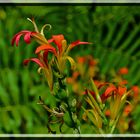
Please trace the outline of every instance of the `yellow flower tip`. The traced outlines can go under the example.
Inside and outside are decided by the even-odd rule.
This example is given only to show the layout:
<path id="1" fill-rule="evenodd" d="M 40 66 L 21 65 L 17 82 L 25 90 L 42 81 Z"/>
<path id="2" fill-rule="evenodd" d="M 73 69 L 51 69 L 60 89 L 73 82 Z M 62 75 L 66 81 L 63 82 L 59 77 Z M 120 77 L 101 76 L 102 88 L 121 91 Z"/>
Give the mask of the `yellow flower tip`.
<path id="1" fill-rule="evenodd" d="M 62 40 L 62 44 L 63 52 L 65 52 L 65 50 L 66 50 L 68 46 L 67 45 L 67 41 L 66 40 Z"/>
<path id="2" fill-rule="evenodd" d="M 38 27 L 37 26 L 33 17 L 31 19 L 29 18 L 26 19 L 31 22 L 34 26 L 36 32 L 39 33 Z"/>
<path id="3" fill-rule="evenodd" d="M 32 23 L 35 23 L 34 17 L 30 17 L 32 18 L 28 18 L 26 19 Z"/>
<path id="4" fill-rule="evenodd" d="M 43 69 L 42 67 L 39 67 L 37 71 L 40 75 L 41 74 Z"/>
<path id="5" fill-rule="evenodd" d="M 40 32 L 44 37 L 44 29 L 47 27 L 49 27 L 48 30 L 51 30 L 52 26 L 49 24 L 45 24 L 42 28 Z"/>
<path id="6" fill-rule="evenodd" d="M 29 18 L 26 19 L 31 22 L 33 21 Z"/>

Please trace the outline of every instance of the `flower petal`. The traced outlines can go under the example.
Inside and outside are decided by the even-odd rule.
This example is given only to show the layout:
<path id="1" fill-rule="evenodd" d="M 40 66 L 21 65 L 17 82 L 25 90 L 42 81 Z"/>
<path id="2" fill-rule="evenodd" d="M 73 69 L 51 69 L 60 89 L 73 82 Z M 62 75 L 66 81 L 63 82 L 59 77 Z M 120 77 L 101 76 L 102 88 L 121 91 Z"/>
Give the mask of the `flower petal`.
<path id="1" fill-rule="evenodd" d="M 115 86 L 113 85 L 111 86 L 109 86 L 101 96 L 102 102 L 104 102 L 107 98 L 111 96 L 110 92 L 111 94 L 112 92 L 117 90 Z"/>
<path id="2" fill-rule="evenodd" d="M 23 35 L 21 34 L 20 34 L 15 38 L 16 46 L 20 45 L 19 44 L 19 41 L 21 36 Z"/>
<path id="3" fill-rule="evenodd" d="M 51 43 L 55 40 L 51 38 L 51 39 L 48 40 L 48 43 Z"/>
<path id="4" fill-rule="evenodd" d="M 60 54 L 62 51 L 62 41 L 64 40 L 64 36 L 61 34 L 57 35 L 53 35 L 52 38 L 55 44 L 57 45 L 57 46 Z"/>
<path id="5" fill-rule="evenodd" d="M 128 81 L 127 80 L 123 80 L 117 84 L 122 85 L 128 84 Z"/>
<path id="6" fill-rule="evenodd" d="M 12 41 L 11 41 L 12 47 L 16 41 L 16 46 L 18 46 L 20 38 L 22 35 L 25 35 L 25 34 L 31 33 L 31 31 L 28 31 L 28 30 L 23 30 L 20 32 L 14 35 L 14 37 L 12 38 Z M 25 39 L 26 40 L 26 39 Z M 26 42 L 26 41 L 25 42 Z"/>
<path id="7" fill-rule="evenodd" d="M 89 42 L 82 42 L 79 40 L 76 41 L 71 43 L 69 49 L 71 49 L 78 45 L 87 44 L 92 44 Z"/>
<path id="8" fill-rule="evenodd" d="M 43 55 L 43 59 L 47 67 L 48 67 L 48 58 L 47 60 L 48 55 L 48 51 L 44 51 Z"/>
<path id="9" fill-rule="evenodd" d="M 24 37 L 24 41 L 28 44 L 30 43 L 31 37 L 32 32 L 27 32 L 29 33 L 26 33 Z"/>
<path id="10" fill-rule="evenodd" d="M 118 72 L 120 75 L 124 75 L 128 74 L 128 68 L 127 67 L 124 67 L 120 68 Z"/>
<path id="11" fill-rule="evenodd" d="M 77 57 L 77 62 L 81 64 L 85 63 L 86 61 L 86 57 Z"/>
<path id="12" fill-rule="evenodd" d="M 105 97 L 109 96 L 110 93 L 116 90 L 116 87 L 112 85 L 113 86 L 109 86 L 104 93 Z"/>
<path id="13" fill-rule="evenodd" d="M 46 45 L 42 45 L 38 47 L 37 48 L 35 52 L 36 54 L 44 50 L 50 52 L 54 53 L 56 56 L 56 53 L 57 55 L 56 50 L 53 46 L 49 44 L 44 44 Z"/>
<path id="14" fill-rule="evenodd" d="M 23 63 L 24 65 L 28 65 L 29 62 L 32 61 L 39 65 L 40 67 L 44 67 L 44 66 L 38 58 L 33 58 L 29 59 L 25 59 Z"/>
<path id="15" fill-rule="evenodd" d="M 127 88 L 125 87 L 120 87 L 119 85 L 118 90 L 119 95 L 121 95 L 122 96 L 125 92 L 126 94 Z"/>
<path id="16" fill-rule="evenodd" d="M 131 89 L 134 93 L 134 97 L 138 97 L 140 90 L 140 88 L 139 87 L 135 85 L 134 87 L 133 85 Z"/>

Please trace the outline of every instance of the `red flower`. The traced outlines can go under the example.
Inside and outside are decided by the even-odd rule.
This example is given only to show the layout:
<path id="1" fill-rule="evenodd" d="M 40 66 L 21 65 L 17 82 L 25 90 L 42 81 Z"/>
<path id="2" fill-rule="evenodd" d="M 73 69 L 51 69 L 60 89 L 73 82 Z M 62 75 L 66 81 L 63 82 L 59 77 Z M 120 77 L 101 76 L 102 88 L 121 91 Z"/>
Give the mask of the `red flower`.
<path id="1" fill-rule="evenodd" d="M 127 117 L 132 111 L 132 106 L 130 104 L 126 106 L 124 110 L 124 113 Z"/>
<path id="2" fill-rule="evenodd" d="M 107 98 L 113 95 L 117 95 L 116 96 L 118 95 L 121 96 L 126 93 L 127 89 L 128 88 L 119 86 L 117 87 L 113 85 L 111 85 L 108 87 L 107 88 L 103 94 L 101 96 L 102 101 L 104 102 Z M 115 94 L 112 94 L 113 93 Z"/>
<path id="3" fill-rule="evenodd" d="M 48 40 L 48 44 L 44 44 L 38 47 L 35 52 L 36 54 L 41 52 L 44 51 L 52 52 L 56 57 L 57 65 L 60 72 L 61 73 L 63 73 L 65 67 L 66 61 L 67 59 L 70 63 L 72 68 L 76 67 L 75 66 L 75 61 L 69 56 L 68 55 L 69 52 L 74 46 L 82 44 L 91 44 L 87 42 L 82 42 L 78 41 L 74 42 L 67 46 L 66 41 L 63 35 L 61 34 L 57 35 L 53 35 L 51 39 Z M 50 44 L 53 43 L 56 45 L 57 49 L 57 51 L 55 47 Z"/>
<path id="4" fill-rule="evenodd" d="M 13 46 L 15 42 L 17 47 L 19 43 L 19 41 L 22 35 L 24 36 L 24 40 L 28 45 L 31 41 L 31 38 L 33 38 L 40 44 L 48 44 L 48 41 L 46 39 L 41 33 L 29 31 L 28 30 L 24 30 L 18 33 L 13 37 L 11 42 L 12 46 Z"/>
<path id="5" fill-rule="evenodd" d="M 71 43 L 70 45 L 70 49 L 71 49 L 78 45 L 90 44 L 92 43 L 86 42 L 82 42 L 79 40 L 76 41 Z"/>
<path id="6" fill-rule="evenodd" d="M 52 38 L 52 39 L 49 40 L 49 43 L 54 42 L 57 46 L 60 54 L 62 51 L 62 41 L 65 40 L 63 35 L 61 34 L 57 35 L 53 35 Z"/>
<path id="7" fill-rule="evenodd" d="M 127 80 L 123 80 L 117 84 L 122 85 L 128 84 L 128 81 Z"/>
<path id="8" fill-rule="evenodd" d="M 127 89 L 128 88 L 124 87 L 119 86 L 117 90 L 117 93 L 122 96 L 125 92 L 126 94 Z"/>
<path id="9" fill-rule="evenodd" d="M 118 73 L 122 75 L 128 74 L 128 68 L 126 67 L 122 67 L 124 68 L 119 69 Z"/>
<path id="10" fill-rule="evenodd" d="M 89 60 L 89 66 L 93 66 L 97 65 L 98 61 L 93 59 L 91 60 Z"/>
<path id="11" fill-rule="evenodd" d="M 138 86 L 134 86 L 130 89 L 132 89 L 134 93 L 134 97 L 137 97 L 140 91 L 139 87 Z"/>
<path id="12" fill-rule="evenodd" d="M 63 43 L 62 43 L 65 39 L 63 35 L 61 34 L 57 35 L 53 35 L 51 39 L 48 40 L 49 44 L 50 43 L 54 42 L 56 45 L 58 49 L 60 55 L 63 51 L 64 53 L 67 49 L 69 51 L 70 50 L 76 46 L 78 45 L 85 44 L 92 44 L 88 42 L 82 42 L 78 40 L 74 42 L 71 43 L 68 47 L 64 48 L 63 47 Z"/>
<path id="13" fill-rule="evenodd" d="M 38 46 L 35 52 L 36 54 L 39 53 L 44 50 L 44 51 L 49 52 L 51 52 L 55 55 L 57 55 L 56 49 L 51 45 L 50 44 L 46 44 L 44 45 Z"/>
<path id="14" fill-rule="evenodd" d="M 78 71 L 73 72 L 73 76 L 72 74 L 73 79 L 77 79 L 80 74 Z"/>
<path id="15" fill-rule="evenodd" d="M 12 43 L 11 41 L 12 46 L 13 46 L 15 42 L 17 47 L 19 43 L 19 41 L 22 35 L 24 35 L 24 40 L 28 45 L 30 43 L 31 39 L 31 38 L 35 33 L 36 35 L 36 32 L 32 32 L 27 30 L 24 30 L 18 33 L 12 38 Z"/>
<path id="16" fill-rule="evenodd" d="M 67 48 L 69 48 L 69 50 L 78 45 L 83 44 L 92 44 L 88 42 L 80 42 L 79 40 L 71 43 L 68 47 L 64 48 L 63 47 L 63 43 L 61 42 L 65 41 L 65 39 L 63 35 L 61 34 L 57 35 L 53 35 L 51 39 L 48 40 L 48 43 L 50 43 L 54 42 L 56 45 L 58 49 L 58 53 L 56 54 L 61 54 L 61 53 L 66 51 Z M 36 49 L 36 53 L 40 53 L 39 52 L 47 49 L 48 51 L 48 48 L 51 49 L 54 47 L 49 44 L 44 44 L 46 45 L 38 46 L 40 47 Z M 53 51 L 54 53 L 54 48 Z"/>
<path id="17" fill-rule="evenodd" d="M 53 87 L 53 78 L 52 69 L 49 63 L 48 62 L 47 55 L 48 57 L 48 51 L 51 51 L 49 50 L 45 51 L 44 51 L 40 54 L 38 54 L 38 58 L 35 58 L 25 59 L 23 63 L 25 64 L 23 65 L 27 65 L 30 61 L 32 61 L 39 65 L 38 73 L 39 72 L 40 74 L 40 70 L 43 70 L 45 76 L 47 80 L 49 86 L 52 91 Z"/>
<path id="18" fill-rule="evenodd" d="M 110 85 L 110 86 L 106 88 L 105 92 L 101 95 L 102 102 L 104 102 L 107 98 L 111 96 L 113 92 L 117 91 L 117 89 L 114 85 Z"/>
<path id="19" fill-rule="evenodd" d="M 109 98 L 111 96 L 121 96 L 126 93 L 127 89 L 128 88 L 120 86 L 116 87 L 115 85 L 108 83 L 104 83 L 100 82 L 102 83 L 98 82 L 97 84 L 96 82 L 96 85 L 99 91 L 102 87 L 107 86 L 103 93 L 100 95 L 100 97 L 103 103 L 107 98 Z M 88 92 L 89 91 L 89 92 L 95 99 L 95 95 L 94 91 L 91 91 L 91 90 L 86 90 L 84 94 L 87 94 Z"/>
<path id="20" fill-rule="evenodd" d="M 108 118 L 109 117 L 111 113 L 109 109 L 108 108 L 105 112 L 105 114 Z"/>
<path id="21" fill-rule="evenodd" d="M 82 64 L 86 62 L 86 58 L 84 57 L 78 57 L 77 60 L 77 62 Z"/>
<path id="22" fill-rule="evenodd" d="M 29 62 L 32 61 L 39 65 L 40 67 L 44 67 L 44 64 L 37 58 L 31 58 L 29 59 L 25 59 L 23 63 L 25 64 L 23 65 L 28 65 Z"/>

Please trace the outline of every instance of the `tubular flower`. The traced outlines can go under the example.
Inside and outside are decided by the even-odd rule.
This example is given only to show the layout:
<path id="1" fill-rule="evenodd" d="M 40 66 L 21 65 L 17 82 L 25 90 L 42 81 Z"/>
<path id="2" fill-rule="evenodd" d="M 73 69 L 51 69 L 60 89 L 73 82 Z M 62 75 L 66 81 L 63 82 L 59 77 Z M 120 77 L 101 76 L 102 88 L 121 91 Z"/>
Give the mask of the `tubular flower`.
<path id="1" fill-rule="evenodd" d="M 16 34 L 15 35 L 12 39 L 12 44 L 11 42 L 12 46 L 13 46 L 15 42 L 17 47 L 19 45 L 19 41 L 22 35 L 24 36 L 24 41 L 28 44 L 32 43 L 31 42 L 31 39 L 35 39 L 39 44 L 44 44 L 48 43 L 48 42 L 45 37 L 41 34 L 37 32 L 30 31 L 26 30 L 22 30 L 22 31 Z"/>
<path id="2" fill-rule="evenodd" d="M 53 76 L 52 69 L 49 63 L 48 64 L 48 60 L 46 58 L 48 54 L 48 51 L 43 52 L 42 54 L 38 55 L 38 58 L 35 58 L 25 59 L 23 63 L 25 64 L 23 65 L 27 65 L 30 61 L 32 61 L 39 65 L 38 72 L 41 73 L 41 69 L 42 70 L 47 80 L 48 84 L 48 85 L 51 91 L 53 88 Z"/>
<path id="3" fill-rule="evenodd" d="M 15 42 L 17 47 L 19 45 L 19 41 L 22 35 L 24 35 L 24 41 L 28 44 L 29 44 L 31 40 L 31 36 L 32 38 L 36 33 L 37 32 L 33 32 L 26 30 L 24 30 L 20 32 L 15 35 L 12 40 L 12 46 L 13 46 Z"/>
<path id="4" fill-rule="evenodd" d="M 61 34 L 57 35 L 53 35 L 51 39 L 50 39 L 47 41 L 51 44 L 48 44 L 42 45 L 37 48 L 35 52 L 37 54 L 43 52 L 41 51 L 51 50 L 49 49 L 54 50 L 51 52 L 55 55 L 56 59 L 55 60 L 57 61 L 55 61 L 59 70 L 60 73 L 64 73 L 63 72 L 65 68 L 66 61 L 67 59 L 70 63 L 72 68 L 76 67 L 75 66 L 75 62 L 72 57 L 68 56 L 69 51 L 73 48 L 78 45 L 85 44 L 91 44 L 88 42 L 80 42 L 79 40 L 71 43 L 70 45 L 67 45 L 67 43 L 63 35 Z M 52 46 L 51 43 L 53 43 L 57 46 L 56 47 Z"/>
<path id="5" fill-rule="evenodd" d="M 36 58 L 31 58 L 24 60 L 24 64 L 27 65 L 31 60 L 39 65 L 39 67 L 38 71 L 41 72 L 42 69 L 44 73 L 48 82 L 48 84 L 51 90 L 53 89 L 53 71 L 55 71 L 51 68 L 55 65 L 55 67 L 57 70 L 56 72 L 60 74 L 59 76 L 62 74 L 65 68 L 66 61 L 68 60 L 70 63 L 72 68 L 76 67 L 75 66 L 75 62 L 72 57 L 68 56 L 69 51 L 73 48 L 78 45 L 85 44 L 89 44 L 91 43 L 78 41 L 73 42 L 69 45 L 67 45 L 67 43 L 63 35 L 61 34 L 57 35 L 53 35 L 51 39 L 47 40 L 44 35 L 44 31 L 45 27 L 49 26 L 50 29 L 52 27 L 48 24 L 45 24 L 42 28 L 40 32 L 39 31 L 35 22 L 34 19 L 27 19 L 33 24 L 35 31 L 24 30 L 18 33 L 12 38 L 12 42 L 11 43 L 12 45 L 16 44 L 17 47 L 19 45 L 19 41 L 22 35 L 23 37 L 24 35 L 24 40 L 27 44 L 31 43 L 31 40 L 35 40 L 40 45 L 36 48 L 35 53 L 39 56 Z M 48 56 L 49 52 L 53 54 L 51 58 L 48 59 Z M 55 47 L 54 45 L 55 43 Z"/>
<path id="6" fill-rule="evenodd" d="M 105 103 L 105 99 L 106 100 L 111 96 L 120 96 L 120 97 L 124 95 L 127 91 L 127 88 L 119 85 L 118 87 L 114 85 L 111 83 L 102 83 L 102 81 L 99 85 L 99 83 L 95 83 L 99 86 L 97 86 L 98 90 L 102 90 L 100 89 L 105 87 L 105 89 L 103 93 L 101 93 L 100 97 L 103 103 L 104 101 Z M 96 100 L 95 91 L 85 89 L 87 90 L 83 93 L 86 94 L 88 94 L 88 92 L 86 91 L 90 91 L 89 92 Z"/>
<path id="7" fill-rule="evenodd" d="M 140 88 L 139 87 L 135 85 L 136 86 L 134 86 L 131 88 L 134 93 L 134 97 L 137 98 L 140 92 Z"/>
<path id="8" fill-rule="evenodd" d="M 84 94 L 86 102 L 87 102 L 90 107 L 91 108 L 85 109 L 83 108 L 87 117 L 88 117 L 91 122 L 93 122 L 93 123 L 96 128 L 94 129 L 99 129 L 99 125 L 101 128 L 105 128 L 103 126 L 107 124 L 108 124 L 109 128 L 109 132 L 111 133 L 114 131 L 115 127 L 117 124 L 119 119 L 123 112 L 127 98 L 130 92 L 131 91 L 127 91 L 127 88 L 123 85 L 115 85 L 111 83 L 105 83 L 97 81 L 94 83 L 92 79 L 91 81 L 92 89 L 90 90 L 86 90 Z M 107 117 L 111 118 L 108 121 Z M 90 113 L 88 112 L 92 112 L 92 114 Z"/>
<path id="9" fill-rule="evenodd" d="M 33 23 L 35 30 L 36 31 L 23 30 L 14 35 L 14 37 L 13 37 L 11 42 L 12 46 L 13 46 L 15 42 L 17 47 L 19 45 L 19 41 L 22 35 L 23 37 L 24 35 L 24 41 L 28 44 L 32 43 L 31 42 L 31 39 L 33 39 L 39 43 L 40 44 L 48 44 L 48 42 L 46 38 L 45 37 L 43 32 L 45 27 L 47 26 L 51 26 L 48 24 L 44 25 L 41 30 L 40 33 L 34 20 L 35 19 L 30 19 L 28 18 L 29 21 Z"/>
<path id="10" fill-rule="evenodd" d="M 33 39 L 41 45 L 48 45 L 48 49 L 47 49 L 44 51 L 40 53 L 39 53 L 37 58 L 33 58 L 25 59 L 23 63 L 25 64 L 23 65 L 27 65 L 30 61 L 32 61 L 39 65 L 39 67 L 38 71 L 41 72 L 41 70 L 43 71 L 45 75 L 49 86 L 52 91 L 53 87 L 53 77 L 51 65 L 48 63 L 48 59 L 47 59 L 49 51 L 50 52 L 51 52 L 55 54 L 56 54 L 55 48 L 50 45 L 49 44 L 47 40 L 44 35 L 44 31 L 43 33 L 45 27 L 48 26 L 51 28 L 51 26 L 47 24 L 45 24 L 42 28 L 40 32 L 39 31 L 35 22 L 34 19 L 30 19 L 28 18 L 29 21 L 33 23 L 35 30 L 35 31 L 24 30 L 18 33 L 13 37 L 11 42 L 12 46 L 16 43 L 16 47 L 17 46 L 19 45 L 19 41 L 22 35 L 23 37 L 24 35 L 24 40 L 27 44 L 31 43 L 31 39 Z"/>
<path id="11" fill-rule="evenodd" d="M 118 73 L 121 75 L 129 74 L 128 73 L 128 68 L 127 67 L 123 67 L 119 69 Z"/>

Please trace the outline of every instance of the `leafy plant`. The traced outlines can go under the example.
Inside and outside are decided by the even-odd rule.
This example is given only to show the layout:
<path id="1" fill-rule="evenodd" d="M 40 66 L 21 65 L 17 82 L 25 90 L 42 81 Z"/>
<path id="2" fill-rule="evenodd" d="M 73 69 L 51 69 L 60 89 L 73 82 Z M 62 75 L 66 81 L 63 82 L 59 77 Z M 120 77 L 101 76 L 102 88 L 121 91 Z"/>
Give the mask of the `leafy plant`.
<path id="1" fill-rule="evenodd" d="M 74 48 L 72 54 L 74 57 L 82 55 L 83 56 L 89 54 L 99 59 L 99 64 L 101 76 L 101 79 L 108 80 L 110 75 L 122 67 L 128 67 L 129 73 L 123 77 L 130 82 L 128 86 L 139 85 L 140 79 L 139 69 L 140 65 L 139 56 L 140 58 L 139 47 L 140 44 L 139 37 L 140 28 L 139 23 L 139 6 L 91 6 L 93 5 L 85 6 L 72 6 L 71 5 L 58 7 L 59 6 L 8 6 L 0 7 L 0 106 L 2 113 L 0 121 L 0 127 L 1 133 L 47 133 L 46 127 L 42 127 L 44 123 L 47 124 L 47 113 L 43 110 L 41 106 L 36 104 L 40 94 L 44 98 L 49 98 L 49 101 L 53 103 L 52 97 L 46 97 L 46 87 L 43 78 L 40 82 L 40 76 L 32 71 L 32 67 L 38 68 L 34 65 L 30 65 L 29 72 L 25 67 L 23 69 L 22 60 L 31 56 L 31 52 L 35 49 L 33 44 L 28 47 L 25 51 L 24 47 L 20 47 L 14 50 L 11 46 L 10 42 L 13 35 L 20 30 L 32 28 L 32 25 L 27 24 L 25 18 L 34 16 L 40 27 L 46 22 L 52 24 L 56 30 L 52 30 L 46 35 L 50 38 L 50 34 L 58 34 L 62 32 L 64 35 L 68 34 L 68 40 L 74 40 L 79 38 L 82 40 L 93 41 L 93 46 L 85 48 L 81 46 L 81 48 Z M 91 131 L 86 131 L 88 126 L 84 123 L 82 133 L 94 133 Z M 139 132 L 139 123 L 136 123 L 136 132 Z M 135 117 L 140 111 L 138 106 Z M 24 115 L 28 111 L 31 116 Z M 70 132 L 66 128 L 66 133 Z M 23 42 L 20 44 L 24 46 Z"/>

